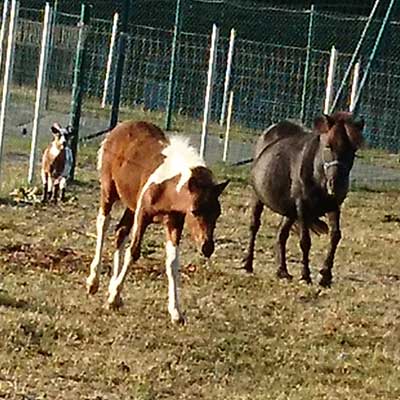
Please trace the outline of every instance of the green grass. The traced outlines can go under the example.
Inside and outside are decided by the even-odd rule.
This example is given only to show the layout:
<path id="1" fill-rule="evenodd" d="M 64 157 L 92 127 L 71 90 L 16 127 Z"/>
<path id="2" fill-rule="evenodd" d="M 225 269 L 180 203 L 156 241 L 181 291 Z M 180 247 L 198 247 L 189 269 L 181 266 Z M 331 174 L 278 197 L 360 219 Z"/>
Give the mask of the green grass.
<path id="1" fill-rule="evenodd" d="M 228 176 L 233 180 L 222 197 L 223 212 L 215 233 L 217 241 L 215 254 L 208 262 L 198 254 L 187 234 L 183 239 L 181 261 L 181 300 L 188 321 L 184 327 L 171 325 L 167 309 L 167 282 L 164 270 L 163 231 L 155 226 L 147 232 L 143 245 L 144 255 L 131 270 L 123 292 L 125 307 L 117 313 L 103 309 L 112 257 L 112 235 L 107 241 L 100 292 L 89 299 L 85 292 L 85 281 L 95 245 L 95 223 L 98 194 L 97 176 L 94 169 L 95 149 L 89 145 L 80 152 L 77 184 L 69 189 L 69 201 L 56 207 L 16 202 L 4 190 L 0 213 L 0 398 L 13 399 L 282 399 L 298 400 L 321 399 L 400 399 L 399 290 L 400 274 L 398 264 L 400 254 L 398 192 L 351 192 L 343 207 L 343 239 L 338 249 L 332 289 L 321 289 L 317 284 L 317 273 L 326 250 L 327 237 L 313 237 L 312 257 L 313 285 L 300 284 L 300 254 L 296 237 L 290 238 L 288 252 L 289 271 L 296 277 L 291 283 L 275 279 L 274 242 L 278 218 L 270 212 L 265 212 L 256 247 L 255 274 L 249 277 L 238 270 L 248 241 L 249 204 L 250 192 L 247 183 L 247 168 L 235 169 L 219 166 L 214 169 L 220 180 Z M 13 166 L 15 180 L 4 184 L 10 189 L 21 173 L 22 163 L 16 159 Z"/>

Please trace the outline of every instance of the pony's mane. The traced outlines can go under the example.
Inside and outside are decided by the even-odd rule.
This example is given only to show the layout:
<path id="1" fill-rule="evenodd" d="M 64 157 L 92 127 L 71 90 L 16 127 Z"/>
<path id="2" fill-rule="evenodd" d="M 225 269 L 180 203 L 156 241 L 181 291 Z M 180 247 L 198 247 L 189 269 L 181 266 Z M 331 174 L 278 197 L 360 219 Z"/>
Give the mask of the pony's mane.
<path id="1" fill-rule="evenodd" d="M 192 170 L 193 168 L 201 166 L 205 167 L 206 166 L 205 162 L 194 147 L 189 144 L 189 138 L 181 136 L 173 136 L 169 138 L 169 144 L 163 149 L 162 154 L 166 157 L 161 168 L 158 169 L 158 175 L 160 175 L 157 180 L 161 180 L 163 176 L 165 180 L 181 174 L 180 180 L 177 186 L 178 192 L 182 186 L 188 181 L 191 176 Z"/>

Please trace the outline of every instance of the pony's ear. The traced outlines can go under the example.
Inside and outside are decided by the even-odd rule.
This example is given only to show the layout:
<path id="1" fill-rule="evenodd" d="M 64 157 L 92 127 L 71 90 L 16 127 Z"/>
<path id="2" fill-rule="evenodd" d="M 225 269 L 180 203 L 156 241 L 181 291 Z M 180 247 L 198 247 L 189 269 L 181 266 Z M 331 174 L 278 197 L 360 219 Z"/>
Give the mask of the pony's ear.
<path id="1" fill-rule="evenodd" d="M 362 134 L 363 128 L 364 130 L 365 123 L 363 118 L 354 121 L 353 123 L 349 124 L 345 124 L 346 133 L 348 137 L 351 144 L 355 150 L 358 150 L 362 145 L 364 141 L 364 139 Z"/>
<path id="2" fill-rule="evenodd" d="M 214 189 L 217 196 L 218 197 L 220 196 L 227 186 L 229 184 L 230 180 L 229 179 L 224 182 L 214 185 Z"/>
<path id="3" fill-rule="evenodd" d="M 335 123 L 335 119 L 330 116 L 326 114 L 322 114 L 324 115 L 317 117 L 314 121 L 314 129 L 319 133 L 325 133 L 329 131 Z"/>
<path id="4" fill-rule="evenodd" d="M 50 129 L 53 134 L 60 133 L 61 127 L 59 124 L 60 123 L 54 123 L 51 127 Z"/>

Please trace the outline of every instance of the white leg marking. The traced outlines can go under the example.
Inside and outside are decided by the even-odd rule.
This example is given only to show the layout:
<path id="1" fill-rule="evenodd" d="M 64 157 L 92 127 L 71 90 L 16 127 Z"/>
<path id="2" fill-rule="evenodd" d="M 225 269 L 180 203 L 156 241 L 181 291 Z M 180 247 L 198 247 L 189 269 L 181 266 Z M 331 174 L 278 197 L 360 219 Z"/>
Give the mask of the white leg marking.
<path id="1" fill-rule="evenodd" d="M 87 280 L 87 288 L 89 292 L 97 291 L 99 280 L 101 262 L 101 258 L 104 240 L 105 234 L 108 228 L 110 220 L 110 214 L 106 216 L 104 215 L 102 210 L 100 209 L 98 214 L 96 223 L 97 233 L 96 249 L 94 258 L 90 266 L 90 274 Z"/>
<path id="2" fill-rule="evenodd" d="M 60 190 L 62 190 L 66 188 L 66 184 L 67 182 L 65 177 L 61 177 L 60 180 Z"/>
<path id="3" fill-rule="evenodd" d="M 110 291 L 111 293 L 111 289 L 115 286 L 112 286 L 116 283 L 114 283 L 117 279 L 121 271 L 121 253 L 123 249 L 124 248 L 128 238 L 128 234 L 124 239 L 119 247 L 115 250 L 113 258 L 113 264 L 114 266 L 113 270 L 113 274 L 110 280 L 110 286 L 109 284 Z"/>
<path id="4" fill-rule="evenodd" d="M 117 305 L 120 301 L 120 294 L 122 289 L 122 285 L 124 281 L 130 264 L 132 259 L 131 249 L 129 245 L 125 252 L 124 260 L 122 268 L 118 275 L 115 278 L 115 272 L 116 264 L 114 264 L 114 273 L 110 281 L 109 288 L 109 293 L 108 304 L 112 306 Z M 118 255 L 114 255 L 114 263 L 115 263 L 117 257 L 118 265 L 120 256 Z M 119 264 L 117 268 L 119 269 Z"/>
<path id="5" fill-rule="evenodd" d="M 172 322 L 183 322 L 183 317 L 180 310 L 178 296 L 178 285 L 179 263 L 179 247 L 174 245 L 171 241 L 167 241 L 166 246 L 166 271 L 168 279 L 169 288 L 168 289 L 168 310 L 171 316 Z"/>

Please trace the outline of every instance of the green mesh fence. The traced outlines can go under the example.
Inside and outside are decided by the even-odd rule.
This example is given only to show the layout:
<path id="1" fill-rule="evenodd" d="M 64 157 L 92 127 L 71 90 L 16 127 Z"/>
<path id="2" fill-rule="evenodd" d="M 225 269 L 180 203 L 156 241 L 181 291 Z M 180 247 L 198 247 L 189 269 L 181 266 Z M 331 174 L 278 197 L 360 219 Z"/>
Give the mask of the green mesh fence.
<path id="1" fill-rule="evenodd" d="M 311 13 L 309 9 L 286 9 L 267 6 L 249 6 L 248 2 L 209 2 L 193 0 L 183 2 L 174 87 L 172 129 L 199 136 L 203 114 L 212 24 L 216 23 L 220 28 L 215 79 L 213 92 L 210 130 L 219 140 L 225 129 L 218 124 L 221 113 L 230 29 L 237 29 L 230 87 L 234 92 L 233 123 L 233 140 L 238 142 L 228 159 L 233 162 L 248 157 L 251 152 L 251 146 L 244 144 L 272 123 L 285 118 L 300 119 L 304 108 L 304 120 L 308 124 L 323 110 L 331 45 L 339 51 L 334 90 L 338 89 L 367 20 L 366 16 L 332 14 L 316 8 L 311 35 L 308 71 L 306 75 L 307 47 Z M 176 1 L 166 0 L 162 2 L 148 2 L 145 8 L 141 2 L 133 2 L 127 38 L 121 97 L 121 107 L 127 114 L 153 120 L 162 126 L 166 112 Z M 397 112 L 400 108 L 398 92 L 400 87 L 400 23 L 395 21 L 400 11 L 398 6 L 388 26 L 362 95 L 360 111 L 367 119 L 366 138 L 370 146 L 396 152 L 400 151 L 400 117 Z M 97 4 L 93 9 L 86 42 L 87 52 L 85 79 L 84 126 L 88 132 L 108 126 L 109 108 L 99 114 L 104 85 L 114 12 L 121 12 L 122 2 L 104 2 L 103 9 Z M 71 91 L 74 61 L 78 34 L 79 9 L 74 2 L 75 13 L 68 13 L 61 1 L 55 24 L 48 75 L 48 92 L 46 109 L 60 112 L 67 119 Z M 21 8 L 13 79 L 14 101 L 21 101 L 27 109 L 25 119 L 29 119 L 32 114 L 42 27 L 43 11 L 30 8 Z M 383 13 L 373 22 L 360 52 L 361 74 L 374 44 Z M 351 80 L 346 86 L 337 108 L 348 109 Z M 115 50 L 108 89 L 108 105 L 111 101 L 117 52 Z M 92 118 L 97 123 L 87 123 Z M 217 140 L 214 147 L 221 146 Z"/>

